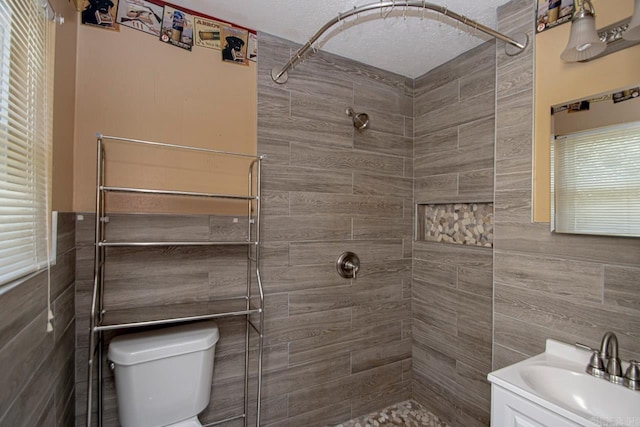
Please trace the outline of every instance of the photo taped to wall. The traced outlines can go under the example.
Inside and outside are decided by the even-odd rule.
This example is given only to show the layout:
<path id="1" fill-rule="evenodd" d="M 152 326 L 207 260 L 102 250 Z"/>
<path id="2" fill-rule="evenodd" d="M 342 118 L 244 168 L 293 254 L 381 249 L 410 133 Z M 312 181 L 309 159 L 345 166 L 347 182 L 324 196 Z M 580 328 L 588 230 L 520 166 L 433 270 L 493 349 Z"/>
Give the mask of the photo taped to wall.
<path id="1" fill-rule="evenodd" d="M 538 6 L 536 21 L 536 31 L 541 32 L 545 30 L 567 22 L 570 22 L 575 9 L 574 0 L 538 0 Z"/>
<path id="2" fill-rule="evenodd" d="M 221 41 L 221 27 L 228 26 L 228 24 L 200 17 L 194 17 L 194 43 L 196 46 L 219 50 L 222 50 Z"/>
<path id="3" fill-rule="evenodd" d="M 616 103 L 622 102 L 640 97 L 640 87 L 633 88 L 627 89 L 623 91 L 612 93 L 613 102 Z"/>
<path id="4" fill-rule="evenodd" d="M 239 64 L 248 65 L 247 53 L 248 41 L 248 30 L 234 27 L 221 27 L 221 41 L 224 46 L 222 50 L 222 57 L 223 61 L 231 62 Z"/>
<path id="5" fill-rule="evenodd" d="M 258 41 L 257 34 L 249 32 L 248 50 L 247 48 L 248 56 L 249 61 L 257 62 L 258 52 Z"/>
<path id="6" fill-rule="evenodd" d="M 180 47 L 187 50 L 192 50 L 193 40 L 193 17 L 192 15 L 178 9 L 165 5 L 164 9 L 161 33 L 160 38 L 161 41 Z"/>
<path id="7" fill-rule="evenodd" d="M 159 37 L 160 35 L 163 12 L 163 7 L 145 0 L 120 0 L 117 11 L 117 23 L 127 27 L 135 29 Z"/>
<path id="8" fill-rule="evenodd" d="M 115 31 L 119 31 L 119 25 L 116 20 L 116 15 L 118 7 L 118 0 L 83 0 L 82 5 L 81 20 L 82 24 L 111 30 Z"/>

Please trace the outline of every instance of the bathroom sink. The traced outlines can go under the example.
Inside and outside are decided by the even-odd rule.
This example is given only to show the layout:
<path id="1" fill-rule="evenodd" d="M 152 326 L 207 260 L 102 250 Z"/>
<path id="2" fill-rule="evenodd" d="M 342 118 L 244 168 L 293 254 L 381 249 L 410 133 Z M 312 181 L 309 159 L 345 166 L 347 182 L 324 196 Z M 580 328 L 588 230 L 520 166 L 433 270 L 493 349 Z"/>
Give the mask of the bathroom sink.
<path id="1" fill-rule="evenodd" d="M 585 372 L 590 353 L 571 345 L 552 340 L 547 340 L 546 352 L 489 374 L 489 381 L 568 419 L 582 426 L 638 426 L 640 421 L 640 392 L 630 390 L 620 385 L 613 384 L 603 379 L 593 377 Z"/>
<path id="2" fill-rule="evenodd" d="M 582 372 L 575 372 L 565 367 L 561 367 L 539 364 L 524 367 L 521 373 L 524 382 L 540 395 L 551 401 L 589 417 L 607 418 L 612 416 L 619 417 L 640 417 L 640 393 L 630 391 L 618 385 L 612 384 L 607 381 L 594 377 Z"/>

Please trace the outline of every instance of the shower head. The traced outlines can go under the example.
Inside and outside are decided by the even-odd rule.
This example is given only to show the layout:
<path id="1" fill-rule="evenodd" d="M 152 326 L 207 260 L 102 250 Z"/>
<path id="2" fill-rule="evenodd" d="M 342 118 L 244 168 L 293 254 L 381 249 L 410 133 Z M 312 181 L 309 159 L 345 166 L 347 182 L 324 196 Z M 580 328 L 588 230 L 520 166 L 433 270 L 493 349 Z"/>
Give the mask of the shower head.
<path id="1" fill-rule="evenodd" d="M 369 122 L 369 118 L 368 114 L 364 113 L 357 113 L 349 106 L 346 110 L 346 114 L 352 118 L 353 124 L 354 127 L 359 130 L 362 130 L 368 127 Z"/>

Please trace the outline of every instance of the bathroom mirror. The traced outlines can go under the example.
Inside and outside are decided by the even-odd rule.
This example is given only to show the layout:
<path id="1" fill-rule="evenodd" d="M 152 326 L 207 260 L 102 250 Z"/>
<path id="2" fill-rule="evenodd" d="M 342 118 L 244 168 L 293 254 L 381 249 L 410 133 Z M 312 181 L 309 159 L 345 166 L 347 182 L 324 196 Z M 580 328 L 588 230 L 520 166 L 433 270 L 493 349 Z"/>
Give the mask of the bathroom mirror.
<path id="1" fill-rule="evenodd" d="M 606 235 L 640 237 L 640 84 L 563 103 L 551 107 L 551 230 L 558 233 Z"/>

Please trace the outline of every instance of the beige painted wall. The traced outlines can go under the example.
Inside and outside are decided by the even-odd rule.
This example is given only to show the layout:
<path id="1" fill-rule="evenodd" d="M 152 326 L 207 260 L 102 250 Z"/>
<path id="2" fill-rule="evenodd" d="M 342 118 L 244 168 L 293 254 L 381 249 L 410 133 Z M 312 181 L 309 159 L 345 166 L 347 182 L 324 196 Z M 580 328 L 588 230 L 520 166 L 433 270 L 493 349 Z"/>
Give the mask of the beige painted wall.
<path id="1" fill-rule="evenodd" d="M 148 34 L 127 28 L 114 32 L 80 25 L 79 30 L 78 53 L 78 72 L 74 159 L 74 210 L 78 212 L 95 211 L 96 151 L 96 133 L 252 154 L 256 154 L 256 120 L 257 98 L 256 65 L 245 66 L 221 62 L 220 51 L 196 47 L 191 52 L 165 44 Z M 107 185 L 240 194 L 247 192 L 247 161 L 168 150 L 126 146 L 112 142 L 107 148 Z M 217 213 L 244 212 L 236 203 L 215 203 L 182 198 L 141 197 L 137 195 L 108 198 L 108 209 L 114 211 L 129 211 L 206 213 L 215 208 Z"/>
<path id="2" fill-rule="evenodd" d="M 53 129 L 52 194 L 52 209 L 63 212 L 69 212 L 73 210 L 73 157 L 75 106 L 76 62 L 78 15 L 74 5 L 66 0 L 53 0 L 52 4 L 58 14 L 62 15 L 65 19 L 65 23 L 56 27 L 56 44 L 54 94 Z"/>
<path id="3" fill-rule="evenodd" d="M 550 116 L 550 106 L 634 84 L 640 83 L 640 45 L 610 55 L 587 63 L 565 63 L 559 58 L 569 37 L 570 25 L 566 24 L 536 35 L 535 84 L 535 124 L 534 169 L 534 206 L 533 219 L 537 222 L 548 222 L 550 218 L 550 197 L 549 144 L 551 131 Z M 593 0 L 597 14 L 596 19 L 597 27 L 601 28 L 630 16 L 633 9 L 633 0 Z"/>

